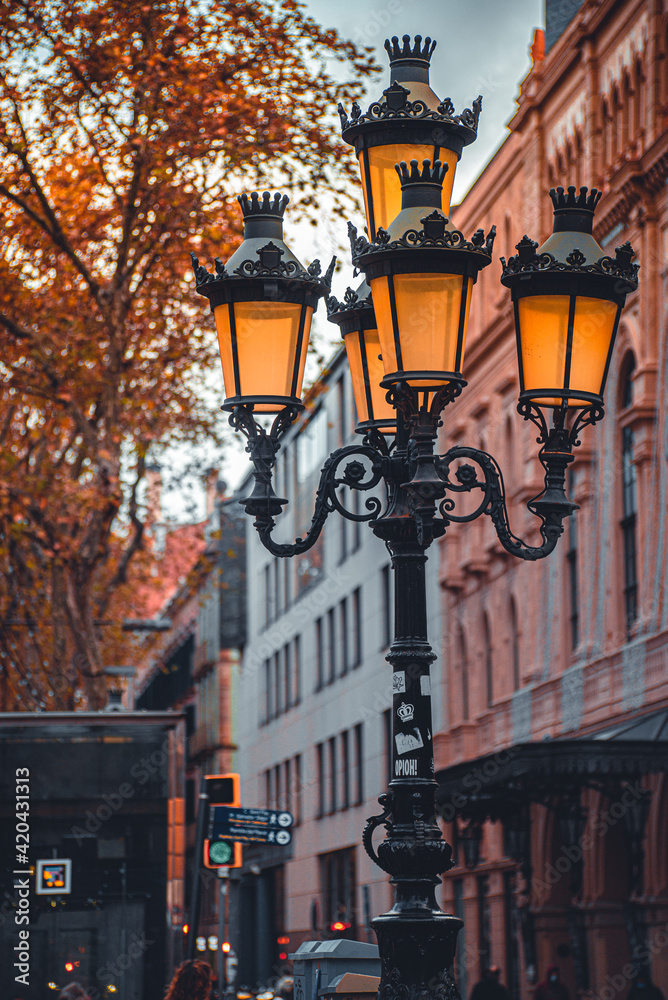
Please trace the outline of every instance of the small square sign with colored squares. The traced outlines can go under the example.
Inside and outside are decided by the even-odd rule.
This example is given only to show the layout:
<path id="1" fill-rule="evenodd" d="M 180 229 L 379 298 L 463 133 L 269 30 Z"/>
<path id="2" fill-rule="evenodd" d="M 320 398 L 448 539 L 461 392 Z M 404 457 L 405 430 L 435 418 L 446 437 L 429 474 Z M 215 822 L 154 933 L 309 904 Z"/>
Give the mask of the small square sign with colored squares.
<path id="1" fill-rule="evenodd" d="M 71 893 L 71 859 L 43 859 L 37 861 L 36 874 L 36 894 L 42 894 Z"/>

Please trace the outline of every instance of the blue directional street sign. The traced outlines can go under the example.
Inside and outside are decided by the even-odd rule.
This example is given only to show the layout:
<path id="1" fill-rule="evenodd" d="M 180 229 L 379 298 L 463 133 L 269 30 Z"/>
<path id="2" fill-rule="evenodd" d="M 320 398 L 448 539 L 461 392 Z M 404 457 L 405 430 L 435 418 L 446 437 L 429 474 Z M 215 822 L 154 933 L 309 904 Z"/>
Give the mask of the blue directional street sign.
<path id="1" fill-rule="evenodd" d="M 270 810 L 238 807 L 216 806 L 210 810 L 209 840 L 226 839 L 241 842 L 261 842 L 284 846 L 290 843 L 292 838 L 289 828 L 294 824 L 294 817 L 290 812 L 283 810 Z"/>

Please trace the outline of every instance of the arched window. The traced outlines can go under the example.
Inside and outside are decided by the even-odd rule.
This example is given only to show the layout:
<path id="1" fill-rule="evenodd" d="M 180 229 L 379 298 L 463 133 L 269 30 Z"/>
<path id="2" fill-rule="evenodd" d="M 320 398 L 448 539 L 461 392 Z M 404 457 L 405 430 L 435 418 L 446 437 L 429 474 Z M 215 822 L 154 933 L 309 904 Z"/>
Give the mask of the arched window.
<path id="1" fill-rule="evenodd" d="M 487 705 L 491 707 L 493 703 L 493 653 L 489 621 L 486 611 L 483 614 L 483 639 L 484 647 L 485 669 L 486 685 Z"/>
<path id="2" fill-rule="evenodd" d="M 642 66 L 640 59 L 637 59 L 635 64 L 634 73 L 634 94 L 633 92 L 635 133 L 632 137 L 638 142 L 639 153 L 642 149 L 646 124 L 645 119 L 646 108 L 645 97 L 645 84 Z"/>
<path id="3" fill-rule="evenodd" d="M 574 182 L 578 190 L 583 182 L 583 144 L 582 135 L 579 129 L 575 131 L 574 146 L 574 156 L 575 160 L 574 169 Z"/>
<path id="4" fill-rule="evenodd" d="M 510 604 L 511 651 L 513 680 L 513 690 L 516 691 L 520 689 L 520 647 L 519 630 L 515 599 L 511 596 Z"/>
<path id="5" fill-rule="evenodd" d="M 605 98 L 602 103 L 602 137 L 603 141 L 602 158 L 602 163 L 604 166 L 609 164 L 612 159 L 612 118 L 608 101 Z"/>
<path id="6" fill-rule="evenodd" d="M 622 153 L 626 153 L 635 131 L 633 121 L 632 90 L 630 76 L 625 72 L 622 85 L 622 106 L 621 113 L 622 117 L 621 126 L 621 149 Z"/>
<path id="7" fill-rule="evenodd" d="M 634 460 L 634 431 L 629 425 L 622 427 L 621 433 L 622 471 L 622 515 L 620 524 L 622 537 L 624 592 L 624 600 L 627 634 L 629 635 L 638 615 L 637 537 L 637 475 Z M 622 369 L 624 373 L 621 383 L 621 406 L 624 411 L 633 404 L 633 372 L 635 368 L 635 360 L 631 354 L 626 360 Z"/>
<path id="8" fill-rule="evenodd" d="M 469 700 L 468 677 L 468 665 L 466 643 L 464 631 L 461 625 L 458 628 L 458 666 L 460 677 L 462 719 L 467 722 L 469 718 Z"/>
<path id="9" fill-rule="evenodd" d="M 611 163 L 615 163 L 622 151 L 622 105 L 618 87 L 616 85 L 613 89 L 611 115 L 612 113 L 612 128 Z"/>

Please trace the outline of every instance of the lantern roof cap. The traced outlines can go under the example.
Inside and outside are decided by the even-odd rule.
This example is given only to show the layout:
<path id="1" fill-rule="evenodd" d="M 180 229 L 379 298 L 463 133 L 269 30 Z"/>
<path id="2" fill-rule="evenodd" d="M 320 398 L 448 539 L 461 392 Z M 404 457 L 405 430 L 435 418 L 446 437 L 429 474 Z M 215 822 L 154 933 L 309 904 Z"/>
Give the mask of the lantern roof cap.
<path id="1" fill-rule="evenodd" d="M 429 158 L 424 158 L 420 167 L 417 159 L 412 159 L 409 166 L 404 160 L 394 166 L 399 178 L 402 189 L 409 186 L 419 184 L 429 184 L 441 187 L 448 168 L 448 163 L 441 163 L 440 158 L 432 162 Z"/>
<path id="2" fill-rule="evenodd" d="M 394 36 L 390 39 L 385 39 L 384 46 L 388 54 L 391 66 L 398 62 L 408 60 L 412 62 L 419 61 L 424 62 L 428 68 L 430 60 L 437 43 L 428 36 L 426 36 L 422 45 L 422 35 L 416 35 L 412 46 L 410 35 L 406 34 L 401 37 L 404 44 L 400 45 L 398 36 Z"/>
<path id="3" fill-rule="evenodd" d="M 555 213 L 565 211 L 589 212 L 593 215 L 603 193 L 595 188 L 589 189 L 585 186 L 580 187 L 578 194 L 575 185 L 570 185 L 566 190 L 561 186 L 551 189 L 549 194 L 553 204 Z"/>
<path id="4" fill-rule="evenodd" d="M 250 194 L 244 193 L 238 196 L 237 200 L 241 208 L 244 219 L 257 216 L 273 216 L 283 218 L 285 209 L 289 202 L 289 195 L 276 193 L 272 196 L 267 190 L 260 196 L 256 190 Z"/>

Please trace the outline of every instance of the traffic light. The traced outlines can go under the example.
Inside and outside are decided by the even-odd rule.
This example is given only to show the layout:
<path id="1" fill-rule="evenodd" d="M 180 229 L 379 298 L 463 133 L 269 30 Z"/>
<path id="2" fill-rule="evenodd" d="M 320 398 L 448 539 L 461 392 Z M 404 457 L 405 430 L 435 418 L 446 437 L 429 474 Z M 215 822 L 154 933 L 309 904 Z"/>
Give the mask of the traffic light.
<path id="1" fill-rule="evenodd" d="M 241 806 L 240 797 L 240 783 L 239 774 L 235 773 L 217 775 L 209 775 L 204 778 L 205 786 L 208 797 L 208 804 L 209 810 L 219 805 L 237 807 Z M 241 867 L 243 863 L 242 858 L 242 848 L 241 844 L 228 839 L 222 839 L 212 840 L 206 839 L 204 843 L 204 855 L 203 860 L 204 866 L 208 868 L 229 867 Z"/>
<path id="2" fill-rule="evenodd" d="M 234 773 L 219 775 L 211 775 L 205 776 L 205 785 L 208 796 L 209 806 L 221 805 L 240 806 L 240 781 L 239 774 Z"/>

